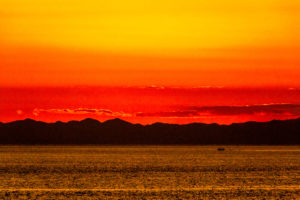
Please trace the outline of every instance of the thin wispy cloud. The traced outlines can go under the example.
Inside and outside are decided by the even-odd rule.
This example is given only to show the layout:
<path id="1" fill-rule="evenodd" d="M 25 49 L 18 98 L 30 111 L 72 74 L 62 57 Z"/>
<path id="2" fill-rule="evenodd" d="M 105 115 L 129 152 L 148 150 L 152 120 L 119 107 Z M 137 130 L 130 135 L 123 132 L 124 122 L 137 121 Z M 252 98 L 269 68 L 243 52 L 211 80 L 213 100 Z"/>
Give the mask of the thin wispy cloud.
<path id="1" fill-rule="evenodd" d="M 45 109 L 37 108 L 33 110 L 33 114 L 36 116 L 37 116 L 41 113 L 46 113 L 65 114 L 78 114 L 82 115 L 87 114 L 92 114 L 105 116 L 118 117 L 131 117 L 132 115 L 128 113 L 125 113 L 121 111 L 119 112 L 115 112 L 108 109 L 94 109 L 87 108 L 65 109 Z"/>

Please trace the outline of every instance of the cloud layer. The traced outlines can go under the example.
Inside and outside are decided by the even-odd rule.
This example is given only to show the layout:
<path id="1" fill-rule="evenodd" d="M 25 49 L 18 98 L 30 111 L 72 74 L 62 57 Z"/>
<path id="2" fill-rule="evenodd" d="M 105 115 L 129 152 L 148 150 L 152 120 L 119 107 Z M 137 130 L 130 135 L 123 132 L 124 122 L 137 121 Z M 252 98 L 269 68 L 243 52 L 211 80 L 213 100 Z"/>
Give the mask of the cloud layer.
<path id="1" fill-rule="evenodd" d="M 120 111 L 116 112 L 108 109 L 99 108 L 101 109 L 82 108 L 70 109 L 41 109 L 37 108 L 33 110 L 33 115 L 37 116 L 41 113 L 69 114 L 77 114 L 81 115 L 86 114 L 92 114 L 104 116 L 117 117 L 148 117 L 171 118 L 191 118 L 215 116 L 235 116 L 244 115 L 275 116 L 286 116 L 295 117 L 300 116 L 300 105 L 294 104 L 264 104 L 260 105 L 255 105 L 233 106 L 207 106 L 199 107 L 197 106 L 179 107 L 174 110 L 170 111 L 154 112 L 145 112 L 127 113 Z"/>

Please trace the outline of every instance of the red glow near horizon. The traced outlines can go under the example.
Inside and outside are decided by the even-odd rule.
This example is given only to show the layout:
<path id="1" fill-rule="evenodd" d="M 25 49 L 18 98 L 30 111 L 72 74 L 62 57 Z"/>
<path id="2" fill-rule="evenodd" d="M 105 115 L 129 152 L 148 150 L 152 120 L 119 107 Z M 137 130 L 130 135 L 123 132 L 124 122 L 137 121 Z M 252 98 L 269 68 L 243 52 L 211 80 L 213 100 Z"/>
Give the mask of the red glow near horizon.
<path id="1" fill-rule="evenodd" d="M 156 122 L 175 123 L 182 124 L 196 122 L 226 124 L 250 121 L 267 121 L 275 119 L 290 119 L 300 117 L 300 90 L 292 88 L 183 88 L 161 87 L 37 87 L 15 88 L 0 88 L 1 98 L 0 106 L 1 110 L 0 121 L 6 122 L 28 118 L 48 122 L 78 120 L 86 118 L 93 118 L 102 121 L 114 118 L 120 118 L 135 123 L 147 124 Z"/>

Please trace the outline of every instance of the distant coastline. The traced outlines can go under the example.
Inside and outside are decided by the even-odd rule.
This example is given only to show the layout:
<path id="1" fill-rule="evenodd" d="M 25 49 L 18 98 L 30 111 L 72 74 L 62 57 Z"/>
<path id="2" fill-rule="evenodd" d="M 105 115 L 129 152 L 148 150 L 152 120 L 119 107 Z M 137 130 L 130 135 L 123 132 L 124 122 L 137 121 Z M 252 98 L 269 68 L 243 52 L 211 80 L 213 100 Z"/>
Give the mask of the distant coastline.
<path id="1" fill-rule="evenodd" d="M 102 122 L 88 118 L 81 121 L 74 121 L 49 123 L 28 119 L 5 123 L 0 123 L 0 144 L 23 145 L 45 144 L 62 145 L 300 145 L 300 119 L 282 120 L 275 120 L 268 122 L 253 122 L 239 123 L 228 125 L 194 123 L 181 125 L 177 124 L 156 123 L 149 125 L 133 124 L 118 118 Z"/>

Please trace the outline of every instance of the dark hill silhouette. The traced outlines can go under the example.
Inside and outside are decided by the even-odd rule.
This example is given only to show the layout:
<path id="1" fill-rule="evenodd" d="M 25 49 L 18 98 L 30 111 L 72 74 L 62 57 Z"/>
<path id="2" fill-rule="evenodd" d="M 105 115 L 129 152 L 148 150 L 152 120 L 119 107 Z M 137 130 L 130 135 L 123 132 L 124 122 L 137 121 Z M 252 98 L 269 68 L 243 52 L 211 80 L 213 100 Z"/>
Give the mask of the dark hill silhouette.
<path id="1" fill-rule="evenodd" d="M 300 119 L 286 120 L 282 121 L 276 120 L 268 122 L 255 122 L 237 123 L 230 125 L 207 124 L 199 123 L 194 123 L 183 125 L 174 124 L 156 123 L 149 125 L 132 124 L 120 119 L 114 119 L 102 122 L 90 118 L 80 121 L 47 123 L 30 119 L 21 120 L 8 123 L 0 123 L 0 144 L 157 144 L 204 145 L 208 144 L 237 145 L 300 145 Z"/>
<path id="2" fill-rule="evenodd" d="M 131 126 L 132 124 L 128 122 L 118 118 L 116 118 L 114 119 L 108 120 L 102 123 L 102 124 L 106 126 L 117 127 L 122 127 Z"/>

